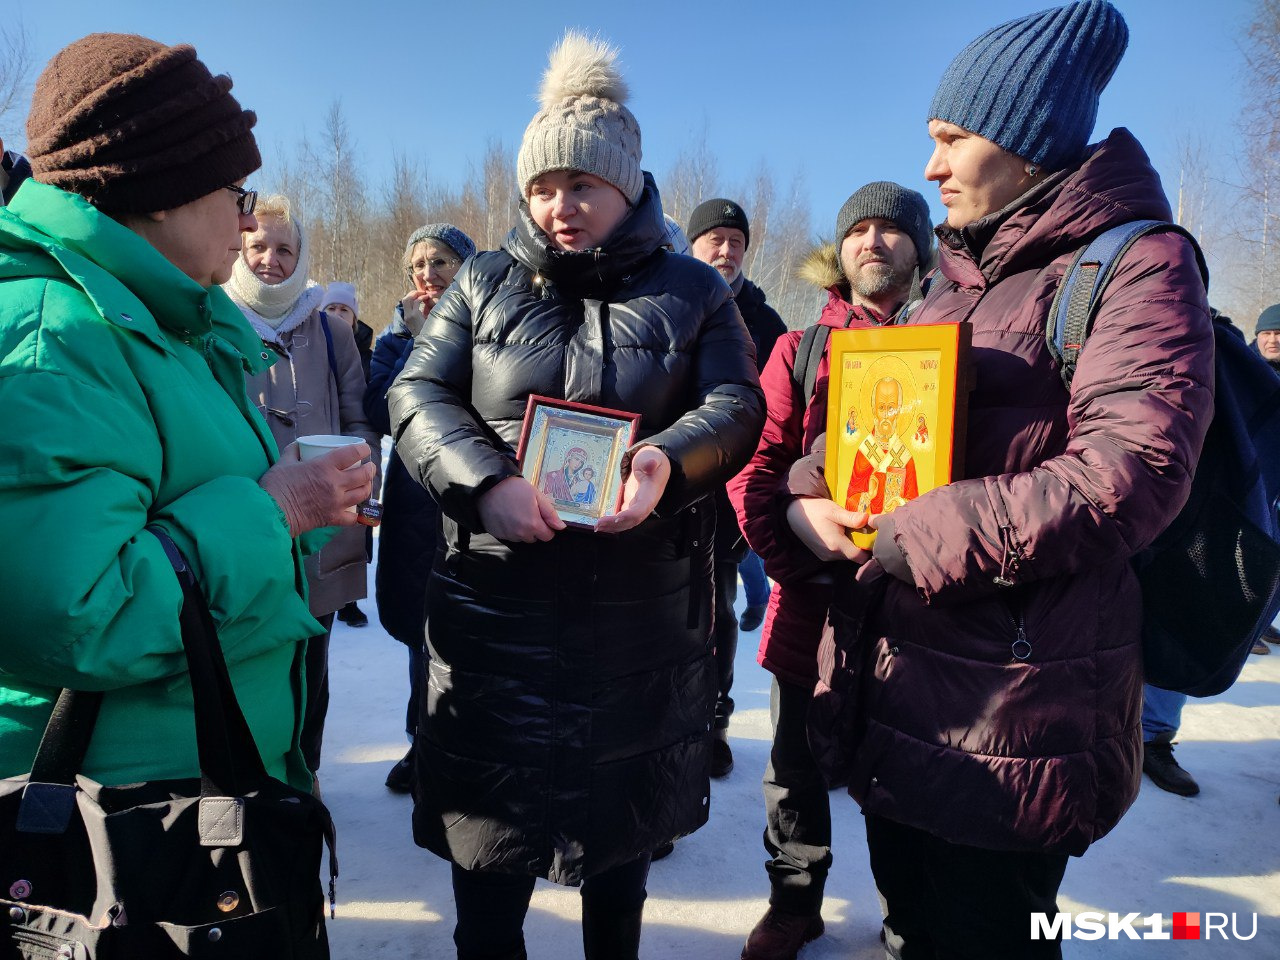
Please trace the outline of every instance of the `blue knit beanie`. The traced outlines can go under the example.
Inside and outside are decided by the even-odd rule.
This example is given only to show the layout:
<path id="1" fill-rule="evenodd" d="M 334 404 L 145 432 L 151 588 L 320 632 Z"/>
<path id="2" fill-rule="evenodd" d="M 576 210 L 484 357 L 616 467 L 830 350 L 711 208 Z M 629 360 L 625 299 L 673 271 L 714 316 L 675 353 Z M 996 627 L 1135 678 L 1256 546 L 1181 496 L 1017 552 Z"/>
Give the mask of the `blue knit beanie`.
<path id="1" fill-rule="evenodd" d="M 465 260 L 476 252 L 476 245 L 460 228 L 448 223 L 430 223 L 420 227 L 411 234 L 405 249 L 406 260 L 411 254 L 414 247 L 422 241 L 431 240 L 442 242 L 452 249 L 460 259 Z"/>
<path id="2" fill-rule="evenodd" d="M 1061 169 L 1081 158 L 1096 120 L 1100 94 L 1111 78 L 1128 44 L 1128 28 L 1120 12 L 1107 0 L 1085 0 L 1006 22 L 972 41 L 947 68 L 929 109 L 929 118 L 952 123 L 992 141 L 1017 156 L 1050 171 Z"/>

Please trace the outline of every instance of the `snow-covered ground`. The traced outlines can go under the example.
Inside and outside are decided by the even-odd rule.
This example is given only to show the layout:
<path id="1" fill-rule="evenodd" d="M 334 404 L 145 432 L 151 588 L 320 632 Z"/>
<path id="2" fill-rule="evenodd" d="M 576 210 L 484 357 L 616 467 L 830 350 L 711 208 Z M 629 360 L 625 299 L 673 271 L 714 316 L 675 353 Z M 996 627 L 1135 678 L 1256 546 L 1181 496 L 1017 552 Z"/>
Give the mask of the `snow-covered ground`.
<path id="1" fill-rule="evenodd" d="M 1171 915 L 1174 911 L 1235 913 L 1246 936 L 1257 912 L 1257 937 L 1250 941 L 1072 941 L 1064 946 L 1068 958 L 1280 958 L 1280 647 L 1273 657 L 1252 656 L 1239 682 L 1222 697 L 1188 703 L 1176 756 L 1203 786 L 1199 797 L 1187 799 L 1164 793 L 1145 780 L 1140 798 L 1114 832 L 1068 866 L 1059 909 Z M 380 629 L 372 599 L 361 602 L 372 623 L 359 631 L 337 623 L 331 647 L 331 701 L 322 769 L 323 794 L 337 821 L 341 870 L 337 919 L 329 925 L 334 958 L 452 958 L 453 912 L 448 865 L 411 842 L 411 800 L 384 788 L 386 772 L 407 750 L 402 725 L 407 688 L 407 652 Z M 761 839 L 763 816 L 760 782 L 767 758 L 769 675 L 754 662 L 758 632 L 742 636 L 737 658 L 731 742 L 737 764 L 728 779 L 713 782 L 710 823 L 651 869 L 641 954 L 649 959 L 737 960 L 744 938 L 765 908 L 768 890 Z M 828 933 L 802 951 L 800 960 L 870 960 L 884 956 L 878 941 L 879 909 L 867 862 L 861 817 L 847 793 L 832 792 L 835 858 L 823 911 Z M 531 960 L 581 957 L 578 891 L 540 881 L 525 928 Z"/>

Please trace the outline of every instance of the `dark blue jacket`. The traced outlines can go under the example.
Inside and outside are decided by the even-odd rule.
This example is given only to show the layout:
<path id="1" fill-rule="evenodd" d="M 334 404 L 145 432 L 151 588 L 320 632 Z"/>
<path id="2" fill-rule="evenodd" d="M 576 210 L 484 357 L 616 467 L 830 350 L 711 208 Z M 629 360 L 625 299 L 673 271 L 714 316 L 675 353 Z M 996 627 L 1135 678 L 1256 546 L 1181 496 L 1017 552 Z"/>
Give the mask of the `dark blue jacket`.
<path id="1" fill-rule="evenodd" d="M 379 620 L 390 635 L 401 642 L 416 648 L 422 647 L 424 640 L 426 581 L 432 565 L 438 538 L 438 507 L 426 490 L 410 475 L 393 447 L 385 471 L 385 481 L 382 499 L 383 516 L 380 528 L 375 586 Z M 402 319 L 398 317 L 379 337 L 374 345 L 364 403 L 366 415 L 374 429 L 386 435 L 391 435 L 386 394 L 389 387 L 404 366 L 414 342 Z"/>
<path id="2" fill-rule="evenodd" d="M 3 191 L 1 207 L 9 204 L 19 186 L 33 174 L 29 163 L 25 157 L 13 151 L 4 151 L 0 161 L 0 165 L 8 176 L 8 181 Z"/>

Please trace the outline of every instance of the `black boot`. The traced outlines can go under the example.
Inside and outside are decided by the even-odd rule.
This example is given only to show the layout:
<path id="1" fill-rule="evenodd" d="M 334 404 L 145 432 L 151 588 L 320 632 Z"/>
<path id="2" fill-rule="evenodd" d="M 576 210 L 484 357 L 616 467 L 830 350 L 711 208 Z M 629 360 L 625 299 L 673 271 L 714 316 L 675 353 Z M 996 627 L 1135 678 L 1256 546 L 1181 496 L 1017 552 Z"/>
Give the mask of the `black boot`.
<path id="1" fill-rule="evenodd" d="M 394 792 L 401 793 L 408 793 L 412 791 L 413 781 L 413 764 L 414 750 L 411 746 L 405 756 L 394 765 L 387 777 L 385 783 L 386 787 Z"/>
<path id="2" fill-rule="evenodd" d="M 727 729 L 718 729 L 713 732 L 710 768 L 709 774 L 712 779 L 722 779 L 728 776 L 733 768 L 734 762 L 731 748 L 727 741 Z"/>
<path id="3" fill-rule="evenodd" d="M 1184 796 L 1195 796 L 1200 792 L 1200 788 L 1192 776 L 1183 769 L 1172 756 L 1172 733 L 1161 733 L 1152 740 L 1144 743 L 1143 750 L 1143 770 L 1158 787 L 1168 792 Z"/>
<path id="4" fill-rule="evenodd" d="M 643 907 L 630 911 L 605 911 L 593 910 L 584 900 L 583 909 L 582 930 L 585 960 L 637 960 L 641 933 Z"/>
<path id="5" fill-rule="evenodd" d="M 517 949 L 503 952 L 499 954 L 469 952 L 459 948 L 457 954 L 458 960 L 527 960 L 526 946 L 522 945 Z"/>
<path id="6" fill-rule="evenodd" d="M 354 600 L 348 603 L 337 612 L 337 619 L 346 624 L 356 628 L 360 628 L 368 625 L 368 618 Z"/>

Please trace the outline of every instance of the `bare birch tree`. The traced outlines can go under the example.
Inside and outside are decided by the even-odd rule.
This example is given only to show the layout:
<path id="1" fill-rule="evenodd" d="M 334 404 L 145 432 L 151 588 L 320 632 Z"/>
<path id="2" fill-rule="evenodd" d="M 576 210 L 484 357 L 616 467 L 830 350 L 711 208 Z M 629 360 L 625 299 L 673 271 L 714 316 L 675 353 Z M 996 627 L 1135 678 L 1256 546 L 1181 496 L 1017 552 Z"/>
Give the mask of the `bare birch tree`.
<path id="1" fill-rule="evenodd" d="M 1245 293 L 1236 309 L 1242 326 L 1248 331 L 1261 309 L 1280 300 L 1280 244 L 1280 161 L 1276 158 L 1280 147 L 1280 0 L 1256 0 L 1254 16 L 1246 28 L 1243 45 L 1244 73 L 1246 80 L 1246 104 L 1242 114 L 1243 142 L 1239 213 L 1234 238 L 1243 256 L 1241 263 L 1252 281 L 1237 285 Z"/>
<path id="2" fill-rule="evenodd" d="M 33 66 L 33 56 L 29 37 L 22 23 L 18 21 L 0 27 L 0 139 L 7 138 L 11 146 L 16 145 L 19 137 L 13 135 L 21 119 L 17 114 L 25 105 L 30 86 L 30 79 Z"/>

